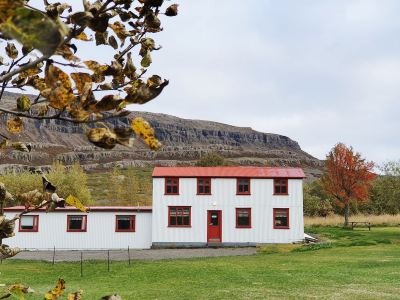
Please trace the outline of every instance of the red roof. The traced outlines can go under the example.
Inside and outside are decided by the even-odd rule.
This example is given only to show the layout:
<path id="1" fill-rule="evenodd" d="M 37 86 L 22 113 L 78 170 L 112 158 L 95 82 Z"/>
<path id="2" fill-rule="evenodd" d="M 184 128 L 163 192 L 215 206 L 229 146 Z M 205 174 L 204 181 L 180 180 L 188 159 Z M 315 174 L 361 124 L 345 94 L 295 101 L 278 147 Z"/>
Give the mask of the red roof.
<path id="1" fill-rule="evenodd" d="M 121 212 L 120 211 L 128 212 L 127 211 L 133 212 L 137 212 L 142 211 L 151 212 L 153 207 L 149 206 L 91 206 L 86 208 L 90 209 L 89 210 L 89 212 L 96 211 Z M 67 207 L 62 208 L 58 208 L 54 211 L 56 212 L 71 211 L 71 212 L 80 211 L 74 207 L 67 206 Z M 12 206 L 14 207 L 9 207 L 3 209 L 6 211 L 22 211 L 26 208 L 23 206 Z M 45 211 L 45 207 L 40 209 L 35 211 Z"/>
<path id="2" fill-rule="evenodd" d="M 234 177 L 263 178 L 298 178 L 300 179 L 305 177 L 304 171 L 300 168 L 262 167 L 242 167 L 237 167 L 155 167 L 152 174 L 153 177 L 218 177 L 229 178 Z"/>

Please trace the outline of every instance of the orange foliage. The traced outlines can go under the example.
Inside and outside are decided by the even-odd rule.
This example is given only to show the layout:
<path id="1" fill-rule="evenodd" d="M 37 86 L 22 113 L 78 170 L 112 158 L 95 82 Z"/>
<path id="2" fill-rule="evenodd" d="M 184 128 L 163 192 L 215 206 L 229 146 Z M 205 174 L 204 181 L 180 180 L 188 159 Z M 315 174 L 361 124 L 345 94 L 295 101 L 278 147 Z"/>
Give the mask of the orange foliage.
<path id="1" fill-rule="evenodd" d="M 359 202 L 363 202 L 368 200 L 368 192 L 372 186 L 372 182 L 377 176 L 372 170 L 374 166 L 374 162 L 369 162 L 362 158 L 360 154 L 354 152 L 352 147 L 347 147 L 343 143 L 339 143 L 329 152 L 325 163 L 326 167 L 324 176 L 322 178 L 323 186 L 326 192 L 335 198 L 337 204 L 341 207 L 345 207 L 351 199 L 355 200 Z"/>

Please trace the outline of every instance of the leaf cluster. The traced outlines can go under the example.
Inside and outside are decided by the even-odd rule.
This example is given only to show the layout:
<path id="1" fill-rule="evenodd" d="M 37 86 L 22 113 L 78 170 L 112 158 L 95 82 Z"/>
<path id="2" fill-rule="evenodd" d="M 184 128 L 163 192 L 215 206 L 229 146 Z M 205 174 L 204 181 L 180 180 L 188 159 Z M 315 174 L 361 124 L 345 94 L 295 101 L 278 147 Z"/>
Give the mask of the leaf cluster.
<path id="1" fill-rule="evenodd" d="M 6 40 L 5 50 L 7 58 L 0 58 L 0 100 L 5 90 L 12 88 L 22 89 L 29 87 L 37 91 L 37 98 L 33 101 L 25 96 L 18 97 L 15 109 L 5 109 L 0 106 L 0 110 L 10 116 L 6 122 L 6 128 L 12 134 L 18 134 L 24 131 L 24 118 L 45 119 L 57 119 L 75 123 L 95 123 L 95 127 L 87 130 L 87 135 L 90 142 L 99 147 L 110 149 L 117 145 L 132 146 L 133 135 L 139 135 L 153 150 L 160 147 L 150 129 L 135 129 L 147 123 L 134 121 L 129 128 L 111 128 L 100 121 L 108 119 L 126 117 L 130 113 L 124 109 L 131 104 L 145 104 L 158 96 L 168 84 L 168 80 L 163 79 L 158 75 L 144 77 L 152 62 L 153 52 L 161 48 L 150 35 L 162 31 L 161 15 L 169 17 L 177 15 L 178 5 L 173 4 L 163 9 L 164 0 L 98 0 L 93 2 L 83 1 L 83 11 L 77 11 L 67 3 L 45 1 L 45 10 L 30 6 L 24 1 L 0 0 L 0 39 Z M 85 43 L 98 47 L 110 47 L 114 53 L 112 60 L 107 62 L 80 59 L 80 50 Z M 30 151 L 29 145 L 8 143 L 9 137 L 3 137 L 0 149 L 11 147 L 18 150 Z"/>

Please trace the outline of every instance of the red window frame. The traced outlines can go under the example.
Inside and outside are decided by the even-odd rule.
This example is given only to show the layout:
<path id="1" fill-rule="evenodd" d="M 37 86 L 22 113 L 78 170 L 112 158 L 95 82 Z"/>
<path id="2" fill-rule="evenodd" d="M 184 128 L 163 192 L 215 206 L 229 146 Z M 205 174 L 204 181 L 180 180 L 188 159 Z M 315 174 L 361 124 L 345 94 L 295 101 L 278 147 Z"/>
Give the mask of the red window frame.
<path id="1" fill-rule="evenodd" d="M 86 232 L 87 230 L 87 215 L 67 215 L 67 232 Z M 82 217 L 82 220 L 83 228 L 79 229 L 70 229 L 70 218 L 73 217 Z"/>
<path id="2" fill-rule="evenodd" d="M 18 231 L 21 232 L 38 232 L 39 219 L 39 215 L 26 215 L 24 216 L 23 215 L 19 221 L 19 227 Z M 22 225 L 21 222 L 24 217 L 33 217 L 33 228 L 31 229 L 24 229 L 20 226 Z"/>
<path id="3" fill-rule="evenodd" d="M 168 206 L 168 227 L 191 227 L 191 206 Z M 177 222 L 178 217 L 182 217 L 183 218 L 183 211 L 184 209 L 188 209 L 189 211 L 189 223 L 188 225 L 177 225 L 178 221 Z M 176 220 L 176 224 L 171 224 L 171 218 L 170 211 L 171 213 L 171 208 L 175 208 L 177 212 L 176 217 L 175 215 Z M 182 212 L 181 216 L 178 216 L 178 210 L 182 210 Z M 183 224 L 183 219 L 182 220 L 182 224 Z"/>
<path id="4" fill-rule="evenodd" d="M 116 215 L 115 218 L 115 232 L 135 232 L 136 222 L 136 215 Z M 119 229 L 118 226 L 118 217 L 129 217 L 130 224 L 130 228 L 128 229 Z"/>
<path id="5" fill-rule="evenodd" d="M 163 180 L 165 180 L 165 195 L 179 195 L 179 177 L 167 177 Z M 176 193 L 171 193 L 173 192 L 168 193 L 167 190 L 167 186 L 176 187 L 177 191 Z M 169 185 L 167 183 L 168 180 L 175 181 L 176 181 Z"/>
<path id="6" fill-rule="evenodd" d="M 236 194 L 239 195 L 250 195 L 251 193 L 251 179 L 249 178 L 237 178 L 237 189 Z M 248 191 L 244 192 L 243 191 L 241 192 L 239 191 L 240 181 L 244 181 L 244 180 L 248 181 Z"/>
<path id="7" fill-rule="evenodd" d="M 274 195 L 288 195 L 288 179 L 286 178 L 275 178 L 274 181 Z M 282 187 L 286 187 L 286 192 L 276 192 L 276 189 L 278 186 L 281 190 Z"/>
<path id="8" fill-rule="evenodd" d="M 289 208 L 273 208 L 273 228 L 276 229 L 289 229 L 290 227 L 290 217 Z M 285 211 L 287 216 L 287 226 L 284 226 L 276 225 L 275 218 L 276 218 L 276 214 L 278 211 L 283 212 L 281 211 Z"/>
<path id="9" fill-rule="evenodd" d="M 197 180 L 197 195 L 211 195 L 211 178 L 207 177 L 198 177 Z M 201 184 L 203 186 L 204 190 L 207 186 L 209 187 L 209 191 L 208 193 L 204 192 L 200 192 L 200 188 Z M 202 181 L 202 184 L 201 183 Z"/>
<path id="10" fill-rule="evenodd" d="M 252 227 L 251 223 L 252 225 L 251 214 L 251 208 L 236 208 L 236 228 L 250 228 Z M 249 224 L 247 225 L 239 225 L 238 219 L 239 215 L 239 211 L 241 211 L 242 209 L 242 211 L 247 210 L 249 218 Z"/>

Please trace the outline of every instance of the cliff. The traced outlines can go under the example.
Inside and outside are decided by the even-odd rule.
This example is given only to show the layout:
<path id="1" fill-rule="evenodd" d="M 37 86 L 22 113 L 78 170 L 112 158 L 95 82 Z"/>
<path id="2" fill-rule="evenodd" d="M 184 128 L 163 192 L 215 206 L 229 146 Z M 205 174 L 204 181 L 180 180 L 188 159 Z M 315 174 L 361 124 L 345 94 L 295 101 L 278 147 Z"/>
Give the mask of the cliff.
<path id="1" fill-rule="evenodd" d="M 141 112 L 134 112 L 132 116 L 142 116 L 154 127 L 157 137 L 164 145 L 160 151 L 156 152 L 150 151 L 138 139 L 133 148 L 117 147 L 112 150 L 105 150 L 94 147 L 86 139 L 84 126 L 76 125 L 56 120 L 25 120 L 23 134 L 13 135 L 11 139 L 31 143 L 33 150 L 29 153 L 10 151 L 0 152 L 0 172 L 9 169 L 19 170 L 35 166 L 49 167 L 55 159 L 67 164 L 79 161 L 88 171 L 109 169 L 115 165 L 124 166 L 181 165 L 192 164 L 204 154 L 210 152 L 217 152 L 236 164 L 243 165 L 294 166 L 303 167 L 309 179 L 320 175 L 323 166 L 322 162 L 302 150 L 297 142 L 283 135 L 259 132 L 247 127 L 237 127 L 215 122 L 184 119 L 164 114 Z M 6 93 L 2 100 L 5 105 L 16 105 L 14 100 L 19 94 Z M 4 127 L 7 116 L 3 114 L 0 118 L 0 133 L 11 136 Z M 122 126 L 127 126 L 128 118 L 117 121 L 112 121 L 113 125 Z"/>

